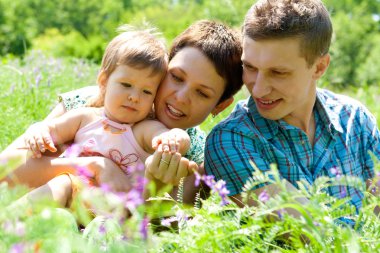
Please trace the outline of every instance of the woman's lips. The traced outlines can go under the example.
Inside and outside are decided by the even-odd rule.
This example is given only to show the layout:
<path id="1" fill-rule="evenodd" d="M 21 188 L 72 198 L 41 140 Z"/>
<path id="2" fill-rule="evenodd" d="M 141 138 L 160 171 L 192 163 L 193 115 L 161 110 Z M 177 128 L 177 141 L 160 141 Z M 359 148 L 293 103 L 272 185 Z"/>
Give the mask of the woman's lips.
<path id="1" fill-rule="evenodd" d="M 180 118 L 185 116 L 185 114 L 181 111 L 173 107 L 172 105 L 168 104 L 167 103 L 167 107 L 166 107 L 169 114 L 169 115 L 174 117 L 175 118 Z"/>

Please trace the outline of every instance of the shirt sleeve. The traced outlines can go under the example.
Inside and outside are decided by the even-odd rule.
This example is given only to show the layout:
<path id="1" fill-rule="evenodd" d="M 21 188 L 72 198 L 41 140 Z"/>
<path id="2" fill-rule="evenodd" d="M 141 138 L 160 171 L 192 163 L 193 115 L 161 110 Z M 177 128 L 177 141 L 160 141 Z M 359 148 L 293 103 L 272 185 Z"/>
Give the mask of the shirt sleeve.
<path id="1" fill-rule="evenodd" d="M 199 165 L 204 162 L 204 151 L 206 135 L 205 134 L 202 130 L 197 127 L 195 128 L 190 128 L 186 130 L 189 135 L 191 141 L 190 148 L 186 154 L 185 155 L 186 158 L 197 163 Z"/>
<path id="2" fill-rule="evenodd" d="M 62 102 L 64 106 L 67 111 L 85 106 L 90 98 L 97 96 L 99 92 L 99 90 L 98 86 L 88 86 L 83 88 L 82 88 L 64 93 L 63 93 L 58 96 L 59 102 Z"/>
<path id="3" fill-rule="evenodd" d="M 257 150 L 257 142 L 255 145 L 254 136 L 235 130 L 219 128 L 218 130 L 214 129 L 206 139 L 205 154 L 205 169 L 207 174 L 214 175 L 215 180 L 224 180 L 229 191 L 230 196 L 242 193 L 244 184 L 245 184 L 255 170 L 257 168 L 264 172 L 270 170 L 270 165 L 266 160 L 262 158 Z M 260 183 L 251 189 L 262 188 L 267 183 Z"/>

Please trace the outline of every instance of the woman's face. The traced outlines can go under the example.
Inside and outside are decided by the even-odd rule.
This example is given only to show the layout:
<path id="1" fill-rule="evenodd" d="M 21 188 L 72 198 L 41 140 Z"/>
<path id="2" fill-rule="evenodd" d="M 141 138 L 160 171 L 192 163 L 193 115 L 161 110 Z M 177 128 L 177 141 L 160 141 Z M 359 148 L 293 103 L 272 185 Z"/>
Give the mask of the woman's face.
<path id="1" fill-rule="evenodd" d="M 203 122 L 212 111 L 216 108 L 217 104 L 223 93 L 225 88 L 225 80 L 217 73 L 215 68 L 206 56 L 199 50 L 193 47 L 186 47 L 182 49 L 173 57 L 168 66 L 168 71 L 165 78 L 160 86 L 155 99 L 155 105 L 156 117 L 169 128 L 180 128 L 184 129 L 196 126 Z"/>

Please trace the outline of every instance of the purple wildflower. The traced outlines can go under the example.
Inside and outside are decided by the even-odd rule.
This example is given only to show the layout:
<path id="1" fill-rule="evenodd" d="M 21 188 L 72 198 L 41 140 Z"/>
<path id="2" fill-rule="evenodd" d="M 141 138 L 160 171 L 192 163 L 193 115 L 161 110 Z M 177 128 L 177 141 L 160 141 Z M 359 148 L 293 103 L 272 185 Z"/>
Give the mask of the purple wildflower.
<path id="1" fill-rule="evenodd" d="M 194 183 L 197 188 L 199 186 L 202 179 L 202 177 L 198 172 L 194 172 L 196 178 L 195 179 L 195 183 Z"/>
<path id="2" fill-rule="evenodd" d="M 21 243 L 16 243 L 18 244 L 13 244 L 9 251 L 9 253 L 23 253 L 25 248 L 25 244 Z"/>
<path id="3" fill-rule="evenodd" d="M 139 191 L 135 189 L 132 189 L 127 193 L 125 206 L 130 209 L 132 210 L 139 206 L 140 205 L 144 203 L 144 198 L 143 200 L 142 192 Z"/>
<path id="4" fill-rule="evenodd" d="M 342 174 L 339 169 L 338 167 L 332 167 L 330 170 L 331 173 L 336 176 L 337 179 L 340 179 L 342 175 Z"/>
<path id="5" fill-rule="evenodd" d="M 83 177 L 87 179 L 90 179 L 94 177 L 94 173 L 91 171 L 86 167 L 82 166 L 78 166 L 76 169 L 76 171 L 77 175 Z"/>
<path id="6" fill-rule="evenodd" d="M 25 224 L 21 222 L 17 221 L 14 223 L 10 221 L 6 221 L 3 225 L 3 229 L 8 233 L 11 233 L 21 237 L 25 235 Z"/>
<path id="7" fill-rule="evenodd" d="M 285 210 L 283 209 L 281 209 L 277 211 L 277 214 L 280 220 L 281 219 L 282 220 L 283 219 L 283 215 L 285 212 Z"/>
<path id="8" fill-rule="evenodd" d="M 347 195 L 346 189 L 344 186 L 340 192 L 340 198 L 345 198 Z"/>
<path id="9" fill-rule="evenodd" d="M 176 213 L 176 217 L 178 221 L 183 220 L 188 220 L 188 217 L 183 210 L 178 210 Z"/>
<path id="10" fill-rule="evenodd" d="M 99 229 L 98 229 L 100 234 L 104 234 L 102 235 L 106 234 L 107 230 L 103 222 L 99 227 Z"/>
<path id="11" fill-rule="evenodd" d="M 315 221 L 313 221 L 314 226 L 320 226 L 320 223 Z"/>
<path id="12" fill-rule="evenodd" d="M 146 240 L 148 237 L 148 227 L 149 219 L 145 216 L 140 224 L 140 226 L 139 231 L 143 239 Z"/>
<path id="13" fill-rule="evenodd" d="M 100 185 L 100 189 L 105 193 L 113 192 L 112 191 L 112 190 L 110 186 L 108 185 L 110 184 L 101 183 Z"/>
<path id="14" fill-rule="evenodd" d="M 371 190 L 371 191 L 373 194 L 377 192 L 377 187 L 373 187 Z"/>
<path id="15" fill-rule="evenodd" d="M 178 221 L 177 218 L 178 217 L 173 217 L 175 216 L 171 217 L 170 217 L 166 219 L 164 219 L 161 221 L 161 225 L 168 227 L 170 227 L 172 222 Z"/>
<path id="16" fill-rule="evenodd" d="M 137 190 L 142 196 L 145 187 L 148 183 L 148 179 L 144 178 L 146 177 L 141 176 L 137 176 L 134 187 L 136 191 Z"/>
<path id="17" fill-rule="evenodd" d="M 261 202 L 266 203 L 269 199 L 270 197 L 266 190 L 264 190 L 259 194 L 258 198 Z"/>
<path id="18" fill-rule="evenodd" d="M 222 180 L 220 180 L 214 184 L 212 188 L 213 191 L 219 194 L 219 195 L 222 199 L 222 201 L 221 205 L 227 205 L 229 203 L 227 199 L 230 192 L 229 191 L 226 187 L 226 182 Z"/>
<path id="19" fill-rule="evenodd" d="M 208 187 L 212 189 L 214 182 L 215 184 L 214 176 L 212 175 L 206 175 L 202 176 L 202 178 L 205 183 Z"/>
<path id="20" fill-rule="evenodd" d="M 42 74 L 40 73 L 39 72 L 35 79 L 35 85 L 38 89 L 40 83 L 42 79 Z"/>
<path id="21" fill-rule="evenodd" d="M 203 181 L 212 191 L 216 193 L 222 198 L 222 201 L 221 206 L 229 204 L 228 200 L 227 202 L 228 194 L 230 193 L 228 189 L 227 190 L 225 181 L 221 180 L 220 180 L 217 182 L 215 182 L 214 177 L 213 175 L 205 175 L 201 176 L 199 173 L 195 172 L 196 179 L 195 180 L 195 186 L 199 186 L 200 182 Z"/>

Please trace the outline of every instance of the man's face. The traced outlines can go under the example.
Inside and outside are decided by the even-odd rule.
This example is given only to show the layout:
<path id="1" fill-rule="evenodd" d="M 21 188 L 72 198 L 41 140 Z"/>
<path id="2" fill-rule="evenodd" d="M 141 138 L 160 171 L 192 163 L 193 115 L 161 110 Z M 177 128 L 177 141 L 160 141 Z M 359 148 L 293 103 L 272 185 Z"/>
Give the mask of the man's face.
<path id="1" fill-rule="evenodd" d="M 309 67 L 305 59 L 300 53 L 300 42 L 298 38 L 275 39 L 256 41 L 251 39 L 246 36 L 243 41 L 243 53 L 242 57 L 243 67 L 243 80 L 251 94 L 256 104 L 259 113 L 265 118 L 272 120 L 284 119 L 288 124 L 297 125 L 293 122 L 305 121 L 311 113 L 315 101 L 316 93 L 316 81 L 323 73 L 325 69 L 321 72 L 319 62 L 322 57 L 318 58 L 312 66 Z"/>

